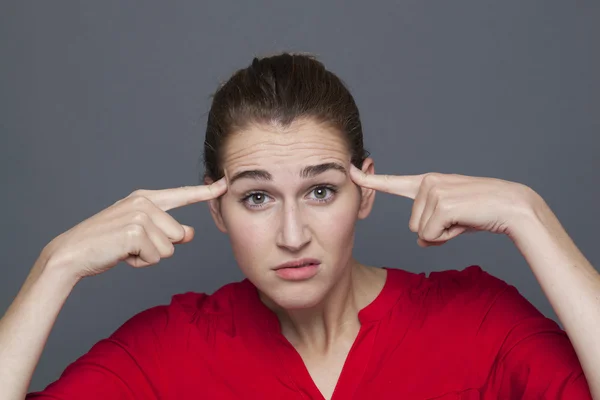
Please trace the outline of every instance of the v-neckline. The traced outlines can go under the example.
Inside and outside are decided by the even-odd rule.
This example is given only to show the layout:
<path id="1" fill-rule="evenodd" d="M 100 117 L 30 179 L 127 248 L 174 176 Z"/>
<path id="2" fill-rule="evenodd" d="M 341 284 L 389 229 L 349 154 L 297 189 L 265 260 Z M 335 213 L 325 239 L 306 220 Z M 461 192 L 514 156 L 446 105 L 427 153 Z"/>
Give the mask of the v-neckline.
<path id="1" fill-rule="evenodd" d="M 367 330 L 376 329 L 376 324 L 371 322 L 367 325 L 361 325 L 358 333 L 345 359 L 330 399 L 332 400 L 343 399 L 349 399 L 348 394 L 356 391 L 368 366 L 368 362 L 360 363 L 361 369 L 355 368 L 353 359 L 366 359 L 371 352 L 374 341 L 376 335 L 371 336 L 367 344 L 363 342 Z M 299 393 L 308 395 L 308 398 L 312 400 L 326 400 L 324 396 L 316 384 L 299 352 L 283 335 L 277 335 L 281 345 L 275 347 L 275 351 L 278 355 L 278 359 L 287 374 L 297 387 Z"/>
<path id="2" fill-rule="evenodd" d="M 382 289 L 372 302 L 358 312 L 359 321 L 361 325 L 358 333 L 345 359 L 339 376 L 332 393 L 331 400 L 346 399 L 357 390 L 368 367 L 370 356 L 377 334 L 368 335 L 373 329 L 378 330 L 377 322 L 392 308 L 399 296 L 400 289 L 399 285 L 394 285 L 394 274 L 390 268 L 384 267 L 386 271 L 386 279 Z M 317 386 L 301 356 L 296 349 L 281 332 L 281 328 L 277 315 L 260 300 L 258 290 L 252 285 L 254 289 L 251 297 L 264 325 L 262 324 L 274 346 L 268 346 L 273 350 L 273 354 L 290 381 L 302 397 L 317 400 L 326 400 Z M 357 369 L 353 362 L 354 359 L 362 360 Z"/>

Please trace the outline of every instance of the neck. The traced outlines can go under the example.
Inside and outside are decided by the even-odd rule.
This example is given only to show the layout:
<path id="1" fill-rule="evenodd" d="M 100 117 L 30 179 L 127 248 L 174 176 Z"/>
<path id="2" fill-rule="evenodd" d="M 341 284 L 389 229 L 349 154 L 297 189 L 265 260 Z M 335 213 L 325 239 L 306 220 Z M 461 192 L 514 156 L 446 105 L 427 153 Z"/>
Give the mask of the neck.
<path id="1" fill-rule="evenodd" d="M 365 266 L 351 259 L 349 267 L 344 269 L 344 273 L 319 304 L 313 307 L 305 309 L 285 310 L 273 304 L 267 304 L 276 314 L 280 322 L 282 333 L 294 347 L 301 348 L 314 352 L 325 354 L 331 352 L 332 344 L 347 341 L 352 342 L 358 333 L 360 326 L 358 318 L 358 312 L 374 300 L 380 292 L 385 282 L 386 272 L 382 269 Z"/>

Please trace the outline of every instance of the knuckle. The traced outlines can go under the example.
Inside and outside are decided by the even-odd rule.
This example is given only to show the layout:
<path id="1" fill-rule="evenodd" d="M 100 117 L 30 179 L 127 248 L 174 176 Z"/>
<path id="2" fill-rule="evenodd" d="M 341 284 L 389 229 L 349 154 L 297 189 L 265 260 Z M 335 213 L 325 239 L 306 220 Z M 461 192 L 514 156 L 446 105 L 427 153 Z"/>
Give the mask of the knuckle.
<path id="1" fill-rule="evenodd" d="M 176 234 L 174 235 L 173 239 L 176 241 L 182 241 L 185 236 L 185 231 L 183 227 L 183 226 L 180 225 L 178 230 Z"/>
<path id="2" fill-rule="evenodd" d="M 144 208 L 152 204 L 151 200 L 150 200 L 145 196 L 133 196 L 130 201 L 131 205 L 135 208 Z"/>
<path id="3" fill-rule="evenodd" d="M 142 258 L 136 257 L 131 257 L 131 258 L 128 262 L 128 264 L 135 268 L 139 268 L 147 266 L 153 264 L 150 262 L 146 262 L 141 259 Z"/>
<path id="4" fill-rule="evenodd" d="M 410 231 L 414 233 L 418 232 L 418 228 L 419 226 L 418 221 L 417 221 L 413 219 L 409 223 L 409 227 Z"/>
<path id="5" fill-rule="evenodd" d="M 453 205 L 452 203 L 447 201 L 443 201 L 438 204 L 438 208 L 441 209 L 439 210 L 445 213 L 449 212 L 453 209 Z"/>
<path id="6" fill-rule="evenodd" d="M 440 199 L 442 196 L 444 192 L 443 188 L 438 185 L 436 185 L 431 188 L 429 192 L 431 196 L 432 196 L 437 199 Z"/>
<path id="7" fill-rule="evenodd" d="M 125 260 L 124 260 L 129 266 L 130 264 L 130 266 L 135 268 L 137 265 L 135 259 L 134 259 L 130 257 L 129 257 Z"/>
<path id="8" fill-rule="evenodd" d="M 150 217 L 143 211 L 139 210 L 135 210 L 132 215 L 131 217 L 131 221 L 138 224 L 144 224 L 150 221 Z"/>
<path id="9" fill-rule="evenodd" d="M 423 178 L 423 183 L 430 184 L 434 184 L 440 180 L 441 174 L 440 174 L 436 172 L 429 172 L 431 173 L 427 173 Z"/>
<path id="10" fill-rule="evenodd" d="M 138 224 L 133 223 L 128 225 L 124 228 L 124 232 L 127 237 L 131 239 L 136 239 L 140 237 L 145 234 L 145 230 L 143 226 Z"/>
<path id="11" fill-rule="evenodd" d="M 175 251 L 175 247 L 172 243 L 167 249 L 167 250 L 163 256 L 164 258 L 168 258 L 173 256 Z"/>
<path id="12" fill-rule="evenodd" d="M 136 189 L 127 196 L 128 197 L 144 197 L 146 196 L 148 191 L 143 189 Z"/>

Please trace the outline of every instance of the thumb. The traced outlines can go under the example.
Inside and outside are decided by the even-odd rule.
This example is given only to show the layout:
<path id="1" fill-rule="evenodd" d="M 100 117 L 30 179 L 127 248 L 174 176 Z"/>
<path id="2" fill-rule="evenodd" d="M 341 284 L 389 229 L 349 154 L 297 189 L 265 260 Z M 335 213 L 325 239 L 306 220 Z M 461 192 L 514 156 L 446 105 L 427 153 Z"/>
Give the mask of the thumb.
<path id="1" fill-rule="evenodd" d="M 185 225 L 182 225 L 182 226 L 184 230 L 184 236 L 180 241 L 174 242 L 172 243 L 177 244 L 181 244 L 190 242 L 194 237 L 195 231 L 193 227 Z"/>

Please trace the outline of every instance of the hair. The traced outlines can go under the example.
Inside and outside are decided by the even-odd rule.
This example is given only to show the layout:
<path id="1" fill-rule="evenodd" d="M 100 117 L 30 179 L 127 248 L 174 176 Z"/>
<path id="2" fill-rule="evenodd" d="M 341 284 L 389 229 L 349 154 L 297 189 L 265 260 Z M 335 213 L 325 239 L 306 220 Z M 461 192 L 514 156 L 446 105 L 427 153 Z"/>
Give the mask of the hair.
<path id="1" fill-rule="evenodd" d="M 351 156 L 351 161 L 358 169 L 369 154 L 364 148 L 362 128 L 358 109 L 353 97 L 341 79 L 331 72 L 313 55 L 283 53 L 277 55 L 261 58 L 254 58 L 249 66 L 234 73 L 231 78 L 221 85 L 213 96 L 211 107 L 208 116 L 204 146 L 204 176 L 214 181 L 219 179 L 224 175 L 221 160 L 221 154 L 224 143 L 229 136 L 246 128 L 252 124 L 270 124 L 286 128 L 298 119 L 308 119 L 328 125 L 342 133 L 346 140 Z"/>

